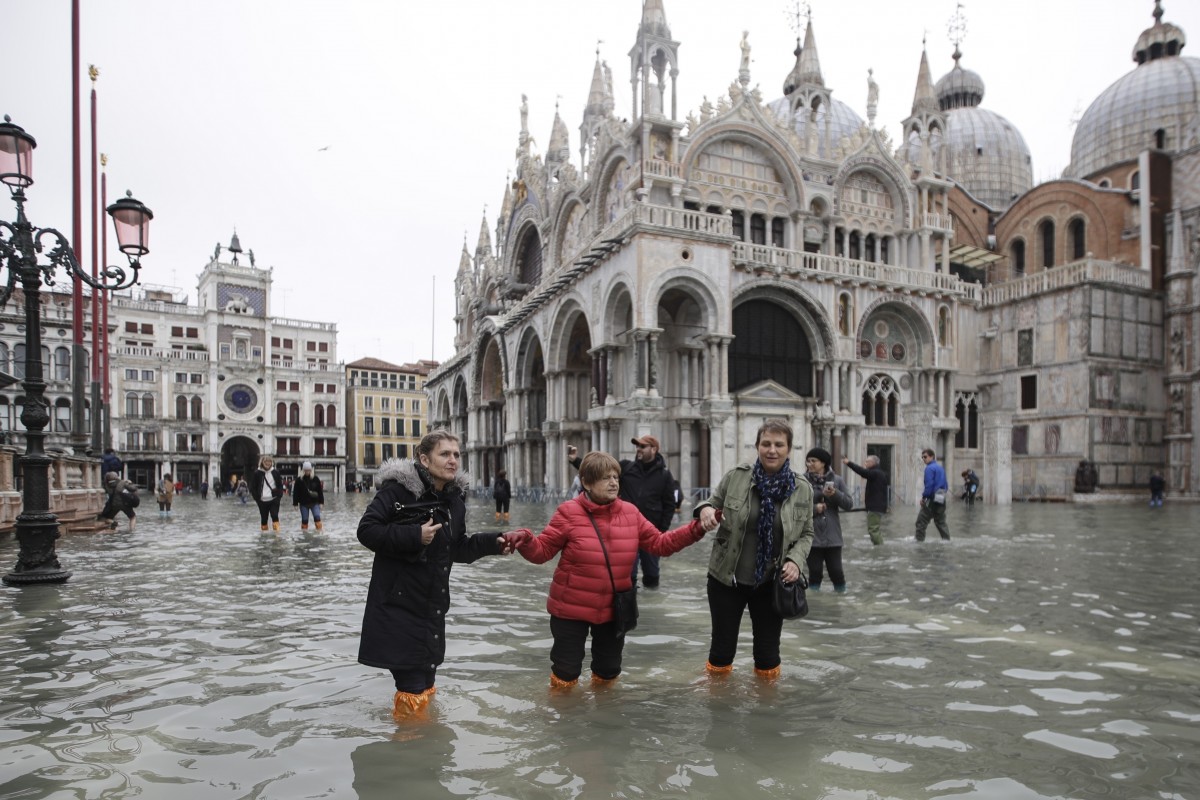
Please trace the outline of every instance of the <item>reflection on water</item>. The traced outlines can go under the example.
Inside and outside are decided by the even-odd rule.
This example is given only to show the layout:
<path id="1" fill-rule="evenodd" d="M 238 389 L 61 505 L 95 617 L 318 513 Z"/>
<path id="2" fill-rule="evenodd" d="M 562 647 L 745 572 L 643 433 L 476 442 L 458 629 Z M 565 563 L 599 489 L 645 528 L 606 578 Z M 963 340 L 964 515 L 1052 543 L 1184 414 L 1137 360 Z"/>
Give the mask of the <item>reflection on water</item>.
<path id="1" fill-rule="evenodd" d="M 5 588 L 0 599 L 0 798 L 168 796 L 172 798 L 612 797 L 965 798 L 1199 798 L 1200 684 L 1194 507 L 982 506 L 950 509 L 953 542 L 909 543 L 915 510 L 898 509 L 886 547 L 871 548 L 861 515 L 848 517 L 848 594 L 814 593 L 810 618 L 785 624 L 782 680 L 766 685 L 752 676 L 746 637 L 732 676 L 713 680 L 703 674 L 709 629 L 703 577 L 709 548 L 704 542 L 664 562 L 663 589 L 641 595 L 642 621 L 626 647 L 626 671 L 616 686 L 551 695 L 548 690 L 550 636 L 543 602 L 553 568 L 498 557 L 455 568 L 449 647 L 430 721 L 398 727 L 390 720 L 391 678 L 354 662 L 370 557 L 353 536 L 368 494 L 333 497 L 324 531 L 305 531 L 287 514 L 283 534 L 259 533 L 255 507 L 185 495 L 168 521 L 146 513 L 136 531 L 60 539 L 59 556 L 75 576 L 65 586 Z M 538 527 L 551 509 L 517 505 L 512 523 Z M 15 563 L 16 542 L 0 538 L 0 562 Z M 479 501 L 470 516 L 490 527 L 491 509 Z"/>

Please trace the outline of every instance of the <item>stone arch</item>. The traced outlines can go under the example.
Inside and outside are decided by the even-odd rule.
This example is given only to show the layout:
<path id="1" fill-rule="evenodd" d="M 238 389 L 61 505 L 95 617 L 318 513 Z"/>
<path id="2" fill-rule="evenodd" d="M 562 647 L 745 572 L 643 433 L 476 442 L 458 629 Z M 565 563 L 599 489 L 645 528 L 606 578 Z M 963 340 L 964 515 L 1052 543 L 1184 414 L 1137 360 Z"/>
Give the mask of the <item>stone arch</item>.
<path id="1" fill-rule="evenodd" d="M 597 185 L 600 189 L 597 206 L 599 216 L 596 222 L 598 228 L 602 228 L 612 222 L 633 204 L 636 178 L 636 173 L 632 166 L 632 160 L 619 150 L 614 152 L 605 164 Z"/>
<path id="2" fill-rule="evenodd" d="M 848 228 L 852 220 L 862 220 L 863 225 L 869 220 L 881 222 L 886 233 L 893 233 L 906 227 L 906 221 L 910 215 L 910 206 L 908 194 L 900 188 L 906 184 L 904 178 L 882 160 L 872 157 L 860 156 L 845 163 L 835 178 L 834 187 L 834 204 L 836 212 L 846 218 Z M 882 207 L 873 203 L 848 199 L 848 192 L 853 190 L 852 181 L 859 175 L 873 179 L 883 187 L 890 202 L 891 215 L 887 217 L 876 216 Z M 864 192 L 871 187 L 863 187 Z"/>
<path id="3" fill-rule="evenodd" d="M 721 305 L 716 302 L 714 288 L 695 271 L 680 267 L 660 275 L 649 287 L 648 296 L 654 299 L 654 327 L 658 329 L 649 366 L 649 386 L 666 398 L 681 398 L 685 402 L 698 402 L 708 391 L 703 379 L 707 348 L 704 338 L 710 331 L 726 329 Z"/>
<path id="4" fill-rule="evenodd" d="M 231 478 L 235 475 L 240 479 L 248 480 L 247 476 L 256 469 L 261 453 L 258 443 L 248 436 L 242 435 L 235 435 L 227 438 L 221 445 L 220 478 L 222 486 L 229 486 Z"/>
<path id="5" fill-rule="evenodd" d="M 578 302 L 572 298 L 557 309 L 550 327 L 548 360 L 549 368 L 559 375 L 555 411 L 561 415 L 559 427 L 565 430 L 574 429 L 586 436 L 591 427 L 587 423 L 589 408 L 594 405 L 603 405 L 609 392 L 607 372 L 608 351 L 604 350 L 594 360 L 591 352 L 595 345 L 587 316 Z"/>
<path id="6" fill-rule="evenodd" d="M 569 259 L 576 255 L 588 241 L 593 232 L 589 221 L 588 207 L 574 194 L 563 201 L 555 223 L 553 266 L 561 267 L 569 263 Z"/>
<path id="7" fill-rule="evenodd" d="M 873 369 L 898 369 L 931 367 L 936 364 L 936 341 L 934 329 L 924 313 L 904 298 L 886 297 L 876 301 L 863 311 L 856 333 L 858 360 Z M 868 342 L 871 347 L 871 355 L 865 355 L 865 347 Z M 903 350 L 896 350 L 895 345 L 901 345 Z"/>
<path id="8" fill-rule="evenodd" d="M 762 280 L 743 288 L 733 299 L 731 329 L 735 337 L 729 348 L 728 383 L 731 392 L 769 378 L 801 396 L 816 397 L 820 364 L 828 360 L 835 351 L 833 329 L 823 308 L 800 288 L 773 280 Z"/>
<path id="9" fill-rule="evenodd" d="M 639 325 L 637 305 L 627 277 L 623 274 L 615 276 L 606 294 L 600 328 L 603 343 L 612 345 L 609 351 L 608 372 L 612 385 L 608 387 L 608 394 L 620 397 L 629 396 L 638 381 L 635 340 L 633 330 Z"/>
<path id="10" fill-rule="evenodd" d="M 710 149 L 724 142 L 731 141 L 746 145 L 763 154 L 775 171 L 784 189 L 784 195 L 790 207 L 799 210 L 804 209 L 806 205 L 803 177 L 799 169 L 799 159 L 783 141 L 773 135 L 766 135 L 763 129 L 744 124 L 726 124 L 702 131 L 689 145 L 681 166 L 683 175 L 692 176 L 700 170 L 699 160 L 709 153 Z M 687 186 L 699 189 L 698 182 L 689 177 Z M 723 205 L 729 206 L 730 196 L 720 193 L 726 200 Z"/>

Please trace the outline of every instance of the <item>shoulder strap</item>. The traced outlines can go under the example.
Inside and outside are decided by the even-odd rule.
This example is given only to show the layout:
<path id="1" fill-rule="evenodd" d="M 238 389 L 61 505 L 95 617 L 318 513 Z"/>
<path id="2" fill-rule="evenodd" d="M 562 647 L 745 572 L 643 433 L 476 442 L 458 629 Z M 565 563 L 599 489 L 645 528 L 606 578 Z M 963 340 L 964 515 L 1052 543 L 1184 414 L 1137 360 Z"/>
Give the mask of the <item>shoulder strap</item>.
<path id="1" fill-rule="evenodd" d="M 615 582 L 611 568 L 611 563 L 608 555 L 606 546 L 593 516 L 590 511 L 587 511 L 587 515 L 597 535 L 605 558 L 606 566 L 610 579 L 614 595 L 616 594 Z"/>

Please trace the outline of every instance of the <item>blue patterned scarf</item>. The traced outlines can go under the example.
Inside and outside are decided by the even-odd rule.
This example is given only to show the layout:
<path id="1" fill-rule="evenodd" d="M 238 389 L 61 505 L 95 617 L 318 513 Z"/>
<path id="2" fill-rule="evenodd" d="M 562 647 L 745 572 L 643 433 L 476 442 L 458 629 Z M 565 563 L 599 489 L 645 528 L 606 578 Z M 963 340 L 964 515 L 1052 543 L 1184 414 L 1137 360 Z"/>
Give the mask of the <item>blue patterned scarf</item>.
<path id="1" fill-rule="evenodd" d="M 757 544 L 755 574 L 755 584 L 761 583 L 767 573 L 767 567 L 774 562 L 773 545 L 773 532 L 776 509 L 795 491 L 796 479 L 790 468 L 789 458 L 777 473 L 770 475 L 765 473 L 759 460 L 755 462 L 752 472 L 752 480 L 760 495 L 760 510 L 757 526 Z"/>

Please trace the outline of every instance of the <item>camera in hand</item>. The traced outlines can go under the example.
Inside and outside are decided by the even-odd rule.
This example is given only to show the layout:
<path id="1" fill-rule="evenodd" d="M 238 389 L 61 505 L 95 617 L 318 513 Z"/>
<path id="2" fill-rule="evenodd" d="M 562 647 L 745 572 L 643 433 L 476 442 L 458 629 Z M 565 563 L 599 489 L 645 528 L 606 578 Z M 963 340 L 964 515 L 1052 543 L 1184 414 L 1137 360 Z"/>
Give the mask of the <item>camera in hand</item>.
<path id="1" fill-rule="evenodd" d="M 414 501 L 405 503 L 399 502 L 394 503 L 394 523 L 404 525 L 424 525 L 432 519 L 438 522 L 444 523 L 448 521 L 448 509 L 442 501 Z"/>

